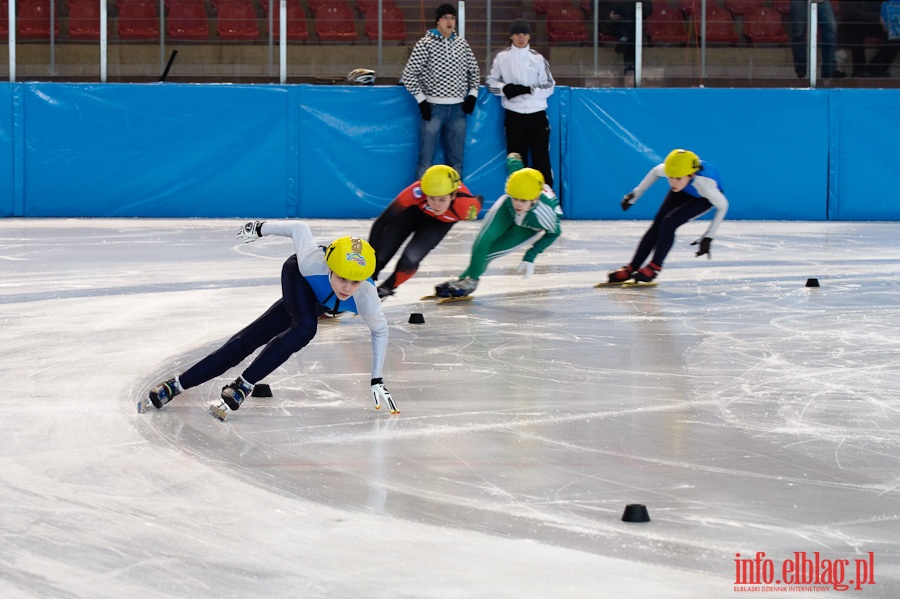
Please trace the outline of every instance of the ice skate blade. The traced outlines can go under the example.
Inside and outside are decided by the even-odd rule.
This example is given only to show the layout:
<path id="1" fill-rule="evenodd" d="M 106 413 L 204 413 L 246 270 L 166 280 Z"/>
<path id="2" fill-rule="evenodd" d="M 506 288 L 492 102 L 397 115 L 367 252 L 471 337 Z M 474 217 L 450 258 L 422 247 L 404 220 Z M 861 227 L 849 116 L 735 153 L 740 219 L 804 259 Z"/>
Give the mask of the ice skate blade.
<path id="1" fill-rule="evenodd" d="M 455 302 L 468 301 L 475 297 L 471 294 L 461 296 L 451 296 L 445 297 L 434 295 L 423 296 L 420 300 L 436 300 L 436 303 L 442 304 L 443 303 L 451 303 Z"/>
<path id="2" fill-rule="evenodd" d="M 140 414 L 147 412 L 152 405 L 152 402 L 148 399 L 142 399 L 137 402 L 137 413 Z"/>
<path id="3" fill-rule="evenodd" d="M 629 280 L 624 282 L 602 282 L 594 285 L 594 288 L 624 288 L 626 289 L 642 287 L 654 287 L 658 285 L 658 281 L 644 282 L 640 282 L 632 280 Z"/>
<path id="4" fill-rule="evenodd" d="M 210 415 L 223 422 L 227 420 L 230 410 L 224 402 L 224 401 L 217 404 L 210 404 L 207 410 Z"/>

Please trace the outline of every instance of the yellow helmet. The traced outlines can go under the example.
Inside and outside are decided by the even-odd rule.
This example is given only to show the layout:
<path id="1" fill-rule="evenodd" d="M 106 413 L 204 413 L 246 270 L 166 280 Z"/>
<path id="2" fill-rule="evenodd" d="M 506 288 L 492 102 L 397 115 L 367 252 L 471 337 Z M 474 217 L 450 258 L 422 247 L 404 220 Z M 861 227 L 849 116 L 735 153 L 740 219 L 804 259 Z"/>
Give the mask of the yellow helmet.
<path id="1" fill-rule="evenodd" d="M 429 196 L 442 196 L 449 195 L 458 189 L 461 183 L 461 178 L 458 172 L 450 166 L 444 165 L 434 165 L 427 169 L 423 174 L 420 185 L 423 193 Z"/>
<path id="2" fill-rule="evenodd" d="M 533 201 L 538 199 L 542 193 L 545 180 L 541 172 L 532 168 L 523 168 L 511 174 L 507 180 L 505 190 L 508 195 L 519 200 Z"/>
<path id="3" fill-rule="evenodd" d="M 688 150 L 680 149 L 675 149 L 666 156 L 664 163 L 666 177 L 678 178 L 695 173 L 700 169 L 700 159 L 696 154 Z"/>
<path id="4" fill-rule="evenodd" d="M 327 248 L 325 254 L 326 262 L 331 271 L 344 279 L 356 281 L 362 281 L 371 277 L 375 270 L 376 263 L 375 252 L 371 245 L 358 237 L 345 236 L 334 240 Z"/>

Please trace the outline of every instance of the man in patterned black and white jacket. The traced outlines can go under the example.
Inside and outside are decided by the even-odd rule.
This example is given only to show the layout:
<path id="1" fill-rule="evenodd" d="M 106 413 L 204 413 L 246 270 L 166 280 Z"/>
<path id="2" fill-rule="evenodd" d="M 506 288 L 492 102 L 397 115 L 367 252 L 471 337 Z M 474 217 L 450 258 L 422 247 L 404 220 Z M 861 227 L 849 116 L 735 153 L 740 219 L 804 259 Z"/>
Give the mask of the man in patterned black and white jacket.
<path id="1" fill-rule="evenodd" d="M 463 156 L 466 133 L 466 115 L 473 113 L 477 99 L 480 77 L 479 66 L 468 43 L 455 32 L 457 15 L 456 9 L 451 4 L 443 4 L 436 9 L 436 28 L 429 30 L 416 44 L 404 69 L 401 80 L 406 88 L 419 104 L 421 119 L 419 139 L 419 153 L 416 166 L 415 178 L 420 179 L 427 168 L 433 165 L 438 142 L 442 140 L 445 156 L 445 162 L 459 173 L 463 173 Z"/>

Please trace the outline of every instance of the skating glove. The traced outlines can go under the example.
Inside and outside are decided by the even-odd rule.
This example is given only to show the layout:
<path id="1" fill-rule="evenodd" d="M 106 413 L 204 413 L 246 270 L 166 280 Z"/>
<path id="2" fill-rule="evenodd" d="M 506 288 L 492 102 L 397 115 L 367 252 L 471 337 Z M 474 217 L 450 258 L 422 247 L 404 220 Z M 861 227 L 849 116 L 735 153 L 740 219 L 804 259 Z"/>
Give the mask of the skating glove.
<path id="1" fill-rule="evenodd" d="M 634 193 L 630 192 L 624 196 L 621 201 L 621 206 L 623 211 L 627 211 L 633 204 L 635 200 Z"/>
<path id="2" fill-rule="evenodd" d="M 694 241 L 691 245 L 698 245 L 700 246 L 698 250 L 695 255 L 698 257 L 703 255 L 707 255 L 708 259 L 711 259 L 710 246 L 711 246 L 712 238 L 706 237 L 701 238 Z"/>
<path id="3" fill-rule="evenodd" d="M 399 413 L 391 394 L 384 384 L 382 378 L 373 378 L 371 381 L 371 391 L 376 410 L 380 409 L 382 404 L 386 404 L 392 414 Z"/>
<path id="4" fill-rule="evenodd" d="M 463 106 L 462 109 L 465 114 L 472 114 L 475 108 L 477 97 L 472 95 L 467 95 L 463 102 Z"/>
<path id="5" fill-rule="evenodd" d="M 516 272 L 522 274 L 525 279 L 527 279 L 534 274 L 534 264 L 531 262 L 524 261 L 520 263 L 520 264 Z"/>
<path id="6" fill-rule="evenodd" d="M 265 221 L 247 221 L 241 228 L 237 234 L 237 238 L 241 240 L 244 243 L 249 243 L 261 238 L 261 227 Z"/>
<path id="7" fill-rule="evenodd" d="M 423 101 L 419 103 L 419 107 L 421 115 L 422 120 L 426 121 L 430 121 L 432 117 L 432 106 L 427 100 L 423 100 Z"/>
<path id="8" fill-rule="evenodd" d="M 507 99 L 511 99 L 518 96 L 531 93 L 531 87 L 519 84 L 506 84 L 502 89 L 503 93 Z"/>

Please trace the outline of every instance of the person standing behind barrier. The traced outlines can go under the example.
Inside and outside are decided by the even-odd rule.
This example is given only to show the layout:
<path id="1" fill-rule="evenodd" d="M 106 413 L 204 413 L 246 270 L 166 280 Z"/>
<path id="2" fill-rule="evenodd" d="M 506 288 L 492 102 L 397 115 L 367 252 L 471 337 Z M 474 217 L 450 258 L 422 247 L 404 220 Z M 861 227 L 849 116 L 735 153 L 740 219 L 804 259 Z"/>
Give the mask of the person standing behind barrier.
<path id="1" fill-rule="evenodd" d="M 600 0 L 598 4 L 598 25 L 601 32 L 617 39 L 614 50 L 617 54 L 621 54 L 623 58 L 623 73 L 628 81 L 633 85 L 636 57 L 635 30 L 636 10 L 634 1 L 608 0 Z M 653 9 L 652 2 L 642 1 L 642 20 L 645 24 L 647 19 L 652 13 Z"/>
<path id="2" fill-rule="evenodd" d="M 501 98 L 501 104 L 505 110 L 504 123 L 507 153 L 518 153 L 530 166 L 543 174 L 546 184 L 553 187 L 553 176 L 549 150 L 550 127 L 546 112 L 547 108 L 547 98 L 554 93 L 555 84 L 547 59 L 530 47 L 531 25 L 523 18 L 512 21 L 510 29 L 511 45 L 497 54 L 492 63 L 490 73 L 486 79 L 486 85 L 491 93 Z"/>
<path id="3" fill-rule="evenodd" d="M 447 164 L 461 174 L 463 170 L 463 158 L 466 134 L 466 115 L 473 113 L 477 101 L 480 73 L 477 61 L 468 43 L 455 32 L 457 12 L 451 4 L 441 4 L 436 11 L 436 28 L 429 30 L 414 46 L 401 77 L 402 83 L 418 103 L 421 116 L 419 139 L 419 152 L 414 177 L 419 180 L 427 168 L 433 165 L 438 142 L 442 141 Z"/>
<path id="4" fill-rule="evenodd" d="M 820 72 L 823 79 L 833 78 L 838 79 L 846 77 L 845 73 L 836 68 L 837 24 L 832 6 L 829 0 L 816 1 L 819 38 L 818 45 L 821 49 L 821 65 Z M 808 77 L 808 17 L 810 0 L 790 0 L 791 29 L 791 47 L 795 72 L 798 78 L 803 79 Z"/>
<path id="5" fill-rule="evenodd" d="M 841 4 L 841 25 L 842 41 L 849 46 L 853 65 L 851 73 L 853 77 L 887 77 L 891 66 L 900 51 L 900 39 L 891 40 L 886 29 L 886 24 L 882 15 L 882 2 L 866 0 L 845 0 Z M 877 51 L 868 63 L 866 59 L 866 38 L 874 38 L 878 40 Z M 884 2 L 884 4 L 897 4 Z"/>

